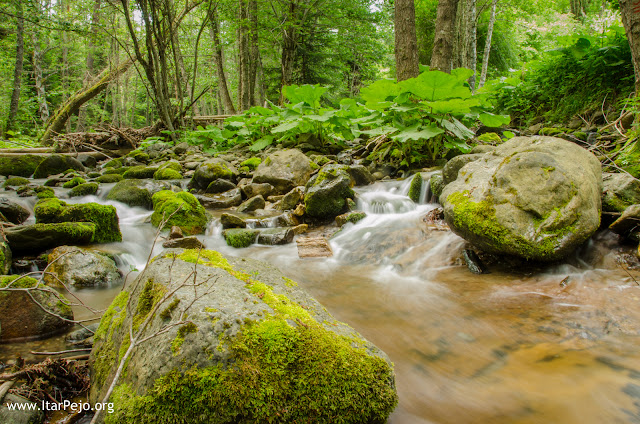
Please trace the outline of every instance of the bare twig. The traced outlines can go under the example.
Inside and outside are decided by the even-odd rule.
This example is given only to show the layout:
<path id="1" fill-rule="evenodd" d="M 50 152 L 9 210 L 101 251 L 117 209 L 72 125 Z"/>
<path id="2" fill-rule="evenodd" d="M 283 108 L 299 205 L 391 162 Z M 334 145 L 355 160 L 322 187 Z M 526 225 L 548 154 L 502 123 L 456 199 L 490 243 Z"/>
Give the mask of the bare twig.
<path id="1" fill-rule="evenodd" d="M 61 351 L 53 352 L 44 352 L 30 351 L 31 354 L 36 355 L 43 355 L 47 356 L 60 355 L 69 353 L 73 353 L 90 351 L 92 349 L 90 348 L 84 348 L 80 349 L 74 349 Z"/>

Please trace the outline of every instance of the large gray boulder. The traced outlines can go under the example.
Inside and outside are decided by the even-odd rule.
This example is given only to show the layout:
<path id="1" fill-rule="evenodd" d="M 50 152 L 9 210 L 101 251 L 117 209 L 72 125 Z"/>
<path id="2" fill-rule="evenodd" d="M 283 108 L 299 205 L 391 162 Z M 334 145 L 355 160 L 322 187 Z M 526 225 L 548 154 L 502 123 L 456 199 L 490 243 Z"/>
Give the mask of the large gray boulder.
<path id="1" fill-rule="evenodd" d="M 107 422 L 155 422 L 160 415 L 164 422 L 185 422 L 185 404 L 192 422 L 261 423 L 276 421 L 280 423 L 308 422 L 329 423 L 339 421 L 343 423 L 385 423 L 397 402 L 392 366 L 385 354 L 347 325 L 336 320 L 315 300 L 271 265 L 256 260 L 226 257 L 214 251 L 171 249 L 157 256 L 139 277 L 116 298 L 104 315 L 94 337 L 95 341 L 90 360 L 91 374 L 90 402 L 102 401 L 121 361 L 125 359 L 123 372 L 110 399 L 116 410 L 107 416 Z M 152 339 L 134 346 L 128 359 L 122 357 L 130 345 L 129 330 L 131 325 L 138 340 L 155 334 Z"/>
<path id="2" fill-rule="evenodd" d="M 294 149 L 290 149 L 277 152 L 267 157 L 258 167 L 254 174 L 252 182 L 257 183 L 268 183 L 273 186 L 276 194 L 285 194 L 297 186 L 304 186 L 309 179 L 313 171 L 317 166 L 305 155 L 300 150 Z"/>
<path id="3" fill-rule="evenodd" d="M 5 197 L 0 197 L 0 214 L 6 218 L 10 222 L 14 224 L 22 224 L 30 215 L 30 211 L 26 208 L 20 204 Z"/>
<path id="4" fill-rule="evenodd" d="M 201 190 L 207 189 L 210 184 L 218 179 L 232 180 L 236 178 L 239 172 L 228 162 L 220 158 L 212 158 L 199 165 L 194 174 L 189 184 L 189 187 Z"/>
<path id="5" fill-rule="evenodd" d="M 308 183 L 304 199 L 306 214 L 314 218 L 324 220 L 329 219 L 333 220 L 336 216 L 346 211 L 346 198 L 354 199 L 355 194 L 351 188 L 353 185 L 353 181 L 348 171 L 348 166 L 344 165 L 329 164 L 324 166 Z"/>
<path id="6" fill-rule="evenodd" d="M 573 143 L 553 137 L 517 137 L 461 167 L 455 180 L 446 185 L 440 197 L 440 201 L 444 208 L 445 218 L 452 230 L 479 248 L 492 253 L 514 255 L 529 259 L 545 261 L 561 259 L 585 241 L 596 231 L 600 223 L 602 180 L 600 163 L 594 155 Z"/>
<path id="7" fill-rule="evenodd" d="M 73 246 L 62 246 L 57 248 L 50 254 L 48 258 L 49 263 L 48 272 L 45 276 L 45 281 L 52 286 L 60 286 L 63 284 L 68 286 L 83 287 L 101 286 L 120 283 L 124 280 L 122 274 L 118 269 L 114 261 L 104 254 Z"/>

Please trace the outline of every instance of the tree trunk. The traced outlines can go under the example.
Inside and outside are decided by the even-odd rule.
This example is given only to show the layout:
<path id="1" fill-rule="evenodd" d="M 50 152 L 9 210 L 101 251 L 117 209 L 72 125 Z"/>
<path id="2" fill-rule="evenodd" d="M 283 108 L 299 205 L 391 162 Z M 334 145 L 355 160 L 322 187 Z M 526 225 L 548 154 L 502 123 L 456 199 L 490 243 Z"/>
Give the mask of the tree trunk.
<path id="1" fill-rule="evenodd" d="M 238 32 L 237 36 L 238 48 L 238 85 L 237 90 L 238 108 L 240 112 L 248 109 L 250 105 L 250 92 L 249 69 L 249 21 L 247 0 L 238 0 Z"/>
<path id="2" fill-rule="evenodd" d="M 431 69 L 439 70 L 447 73 L 451 73 L 453 56 L 453 43 L 455 31 L 456 13 L 458 0 L 439 0 L 437 8 L 437 12 L 435 29 L 433 50 L 430 65 Z"/>
<path id="3" fill-rule="evenodd" d="M 227 82 L 224 70 L 223 52 L 219 34 L 219 26 L 216 7 L 209 11 L 209 17 L 211 24 L 211 33 L 214 45 L 214 57 L 216 69 L 216 74 L 218 82 L 218 86 L 219 94 L 222 99 L 222 103 L 220 104 L 224 109 L 224 114 L 235 114 L 236 112 L 228 89 Z"/>
<path id="4" fill-rule="evenodd" d="M 299 27 L 296 21 L 296 16 L 298 12 L 297 5 L 294 1 L 290 1 L 288 7 L 288 12 L 283 27 L 282 40 L 281 71 L 280 98 L 279 102 L 283 105 L 284 101 L 283 88 L 292 84 L 294 63 L 296 52 L 298 46 L 299 32 Z"/>
<path id="5" fill-rule="evenodd" d="M 589 0 L 570 0 L 571 13 L 578 19 L 582 19 L 586 17 L 586 11 L 588 7 L 589 4 Z"/>
<path id="6" fill-rule="evenodd" d="M 24 22 L 22 0 L 15 0 L 16 22 L 16 58 L 14 70 L 13 87 L 9 108 L 9 112 L 5 128 L 5 132 L 15 128 L 14 124 L 17 117 L 20 96 L 24 59 Z"/>
<path id="7" fill-rule="evenodd" d="M 257 0 L 249 0 L 248 9 L 248 15 L 250 27 L 249 44 L 250 44 L 249 59 L 249 69 L 248 73 L 249 83 L 249 102 L 251 106 L 256 105 L 256 97 L 257 79 L 259 55 L 258 36 L 258 11 Z"/>
<path id="8" fill-rule="evenodd" d="M 397 80 L 400 81 L 419 76 L 418 52 L 415 22 L 415 11 L 414 0 L 395 0 L 395 16 L 394 20 L 396 73 Z"/>
<path id="9" fill-rule="evenodd" d="M 471 36 L 470 63 L 473 74 L 469 80 L 469 84 L 473 93 L 475 93 L 476 88 L 477 68 L 477 25 L 478 21 L 477 10 L 477 0 L 472 0 L 471 3 L 470 17 L 473 21 Z"/>
<path id="10" fill-rule="evenodd" d="M 636 96 L 640 95 L 640 10 L 636 5 L 636 0 L 619 0 L 621 14 L 622 20 L 630 47 L 634 67 Z"/>
<path id="11" fill-rule="evenodd" d="M 48 145 L 52 144 L 53 137 L 62 131 L 70 117 L 85 103 L 93 98 L 107 87 L 111 81 L 128 70 L 133 63 L 133 60 L 129 59 L 118 67 L 114 68 L 109 67 L 96 77 L 89 86 L 85 87 L 67 99 L 56 111 L 49 121 L 41 138 L 40 142 Z"/>
<path id="12" fill-rule="evenodd" d="M 34 48 L 32 57 L 35 88 L 39 111 L 39 116 L 43 125 L 45 125 L 49 118 L 50 114 L 46 98 L 46 89 L 44 83 L 42 63 L 42 54 L 38 31 L 33 31 L 33 38 Z"/>
<path id="13" fill-rule="evenodd" d="M 482 68 L 480 78 L 478 84 L 478 88 L 481 88 L 485 84 L 488 69 L 488 65 L 491 47 L 491 44 L 493 29 L 496 17 L 497 0 L 493 0 L 490 18 L 488 26 L 487 34 L 484 51 L 483 58 Z"/>

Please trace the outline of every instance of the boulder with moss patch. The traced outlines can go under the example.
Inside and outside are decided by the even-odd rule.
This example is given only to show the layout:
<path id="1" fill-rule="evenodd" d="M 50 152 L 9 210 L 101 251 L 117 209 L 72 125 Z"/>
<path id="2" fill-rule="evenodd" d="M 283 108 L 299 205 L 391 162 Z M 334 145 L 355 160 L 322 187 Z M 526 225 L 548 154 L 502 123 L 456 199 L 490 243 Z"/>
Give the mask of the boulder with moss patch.
<path id="1" fill-rule="evenodd" d="M 185 192 L 180 192 L 176 193 L 169 190 L 163 190 L 153 195 L 153 205 L 154 211 L 151 217 L 151 223 L 157 227 L 161 224 L 163 220 L 167 220 L 163 228 L 170 228 L 173 226 L 179 226 L 184 233 L 189 235 L 200 234 L 204 232 L 208 221 L 205 209 L 191 193 Z"/>
<path id="2" fill-rule="evenodd" d="M 29 184 L 30 182 L 27 178 L 21 177 L 12 177 L 5 180 L 5 181 L 3 185 L 5 187 L 17 187 Z"/>
<path id="3" fill-rule="evenodd" d="M 488 252 L 518 256 L 528 259 L 545 261 L 561 259 L 583 243 L 596 231 L 600 223 L 602 180 L 600 163 L 592 153 L 568 141 L 551 137 L 516 137 L 464 166 L 457 173 L 457 179 L 446 185 L 440 197 L 446 220 L 452 230 L 479 248 Z"/>
<path id="4" fill-rule="evenodd" d="M 385 354 L 347 325 L 336 320 L 314 299 L 270 265 L 253 259 L 228 258 L 215 251 L 170 250 L 156 257 L 130 289 L 121 293 L 103 316 L 96 334 L 90 362 L 92 380 L 90 402 L 102 401 L 121 359 L 130 345 L 129 326 L 142 336 L 158 334 L 154 339 L 134 346 L 110 399 L 116 411 L 105 415 L 105 423 L 181 422 L 186 417 L 203 417 L 203 422 L 259 423 L 272 421 L 276 416 L 278 423 L 314 422 L 321 423 L 384 423 L 397 404 L 397 396 L 392 365 Z M 188 323 L 176 325 L 187 316 Z M 190 285 L 180 286 L 181 281 L 188 281 Z"/>
<path id="5" fill-rule="evenodd" d="M 70 180 L 63 183 L 62 186 L 64 188 L 73 188 L 81 184 L 87 183 L 85 182 L 87 181 L 83 178 L 78 176 L 75 176 Z M 54 186 L 58 185 L 55 182 L 51 185 L 46 183 L 50 183 L 49 182 L 48 180 L 45 184 L 45 185 L 50 186 Z"/>
<path id="6" fill-rule="evenodd" d="M 154 174 L 158 171 L 158 167 L 140 165 L 139 166 L 135 166 L 128 168 L 123 174 L 124 179 L 149 179 L 154 177 Z"/>
<path id="7" fill-rule="evenodd" d="M 47 284 L 55 287 L 64 285 L 78 287 L 84 287 L 103 286 L 122 283 L 123 279 L 122 273 L 118 269 L 114 261 L 104 254 L 97 252 L 73 246 L 62 246 L 55 249 L 48 257 L 49 267 L 44 279 Z"/>
<path id="8" fill-rule="evenodd" d="M 97 193 L 99 187 L 98 183 L 92 182 L 88 183 L 80 184 L 72 188 L 69 193 L 69 197 L 77 197 L 82 196 L 93 195 Z"/>
<path id="9" fill-rule="evenodd" d="M 45 178 L 51 175 L 65 173 L 69 170 L 85 171 L 85 167 L 75 158 L 68 156 L 55 154 L 45 158 L 37 167 L 33 173 L 35 178 Z"/>
<path id="10" fill-rule="evenodd" d="M 7 176 L 29 177 L 33 174 L 40 163 L 44 160 L 44 156 L 28 155 L 5 157 L 0 157 L 0 175 Z"/>
<path id="11" fill-rule="evenodd" d="M 72 323 L 66 320 L 73 320 L 73 313 L 70 306 L 70 302 L 63 296 L 41 282 L 31 277 L 13 275 L 15 276 L 0 276 L 0 288 L 5 288 L 0 293 L 0 320 L 2 328 L 0 335 L 0 341 L 5 342 L 11 340 L 40 338 L 59 333 L 68 328 Z M 10 288 L 21 289 L 33 288 L 29 293 L 23 291 L 11 291 Z"/>
<path id="12" fill-rule="evenodd" d="M 304 200 L 306 210 L 306 214 L 314 218 L 325 220 L 334 218 L 347 210 L 347 199 L 353 199 L 355 195 L 352 189 L 353 182 L 347 170 L 349 166 L 330 164 L 325 166 L 308 182 Z"/>
<path id="13" fill-rule="evenodd" d="M 206 161 L 199 165 L 194 174 L 189 184 L 189 187 L 197 189 L 204 190 L 214 181 L 218 179 L 233 180 L 235 179 L 238 173 L 236 169 L 228 162 L 220 158 L 214 158 Z"/>
<path id="14" fill-rule="evenodd" d="M 96 230 L 96 224 L 88 222 L 66 222 L 62 223 L 37 224 L 25 226 L 18 226 L 5 229 L 5 235 L 13 253 L 18 254 L 31 254 L 62 245 L 82 245 L 90 243 L 94 237 Z"/>
<path id="15" fill-rule="evenodd" d="M 628 207 L 634 204 L 640 204 L 640 180 L 637 179 L 626 173 L 603 173 L 603 182 L 602 205 L 603 210 L 609 212 L 622 212 Z"/>
<path id="16" fill-rule="evenodd" d="M 106 174 L 100 176 L 95 179 L 96 182 L 101 183 L 116 183 L 123 180 L 123 179 L 122 175 L 118 174 Z"/>
<path id="17" fill-rule="evenodd" d="M 297 186 L 304 186 L 309 179 L 314 169 L 315 163 L 312 167 L 312 161 L 298 149 L 289 149 L 276 152 L 267 157 L 267 159 L 260 164 L 254 174 L 253 179 L 253 183 L 268 183 L 274 186 L 276 194 L 285 194 Z"/>
<path id="18" fill-rule="evenodd" d="M 4 275 L 9 274 L 12 264 L 12 252 L 9 245 L 7 241 L 2 240 L 0 243 L 0 272 Z"/>
<path id="19" fill-rule="evenodd" d="M 223 236 L 227 244 L 228 245 L 235 248 L 243 248 L 248 247 L 256 242 L 257 235 L 259 234 L 259 230 L 248 228 L 231 228 L 223 231 Z"/>
<path id="20" fill-rule="evenodd" d="M 4 197 L 0 197 L 0 214 L 6 218 L 10 223 L 17 224 L 21 224 L 29 217 L 31 213 L 27 208 L 20 204 L 8 198 Z"/>
<path id="21" fill-rule="evenodd" d="M 34 208 L 34 212 L 37 223 L 85 222 L 95 224 L 95 234 L 91 241 L 97 243 L 117 242 L 122 241 L 122 237 L 119 226 L 119 221 L 116 209 L 114 206 L 95 203 L 69 204 L 56 198 L 51 198 L 39 201 Z"/>
<path id="22" fill-rule="evenodd" d="M 165 182 L 153 181 L 134 179 L 126 179 L 118 182 L 111 190 L 107 196 L 107 200 L 111 200 L 120 202 L 132 207 L 140 206 L 148 209 L 152 209 L 152 195 L 160 191 L 170 189 L 170 185 Z"/>

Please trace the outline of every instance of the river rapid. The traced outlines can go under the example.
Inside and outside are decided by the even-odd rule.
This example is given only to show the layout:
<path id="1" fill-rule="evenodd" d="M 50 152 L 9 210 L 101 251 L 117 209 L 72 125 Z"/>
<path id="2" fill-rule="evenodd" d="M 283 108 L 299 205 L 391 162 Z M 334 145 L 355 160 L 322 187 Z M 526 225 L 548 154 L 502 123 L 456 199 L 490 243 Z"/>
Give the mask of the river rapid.
<path id="1" fill-rule="evenodd" d="M 346 322 L 387 353 L 395 365 L 399 404 L 388 424 L 453 423 L 521 424 L 538 423 L 640 423 L 640 284 L 640 273 L 634 269 L 633 246 L 621 246 L 616 236 L 608 231 L 598 233 L 574 256 L 561 263 L 546 265 L 491 266 L 491 274 L 473 275 L 461 259 L 465 243 L 459 236 L 424 219 L 437 205 L 426 202 L 427 192 L 418 205 L 407 198 L 409 180 L 380 182 L 358 189 L 358 209 L 367 212 L 367 217 L 356 224 L 348 224 L 329 241 L 335 254 L 332 258 L 298 259 L 296 243 L 283 246 L 255 246 L 238 250 L 225 245 L 218 219 L 213 220 L 202 240 L 208 248 L 232 255 L 270 261 L 314 296 L 338 319 Z M 55 189 L 60 198 L 70 203 L 98 202 L 115 205 L 118 211 L 124 242 L 92 246 L 116 255 L 119 266 L 131 282 L 150 257 L 162 251 L 160 239 L 150 251 L 157 231 L 148 222 L 151 212 L 104 200 L 112 184 L 101 184 L 98 195 L 66 200 L 66 189 Z M 19 354 L 28 360 L 36 359 L 29 351 L 69 349 L 62 336 L 40 341 L 0 345 L 0 362 L 9 362 Z M 107 307 L 122 287 L 78 289 L 72 293 L 96 311 Z M 18 198 L 13 191 L 1 193 L 33 210 L 35 198 Z M 97 316 L 80 306 L 74 310 L 78 320 Z M 210 211 L 217 217 L 222 211 Z M 316 231 L 331 232 L 328 227 Z"/>

